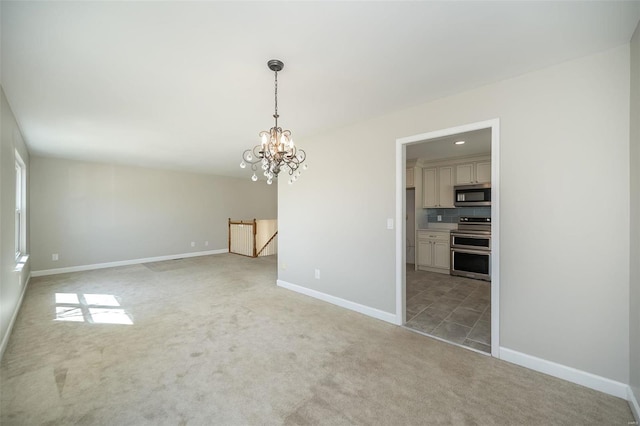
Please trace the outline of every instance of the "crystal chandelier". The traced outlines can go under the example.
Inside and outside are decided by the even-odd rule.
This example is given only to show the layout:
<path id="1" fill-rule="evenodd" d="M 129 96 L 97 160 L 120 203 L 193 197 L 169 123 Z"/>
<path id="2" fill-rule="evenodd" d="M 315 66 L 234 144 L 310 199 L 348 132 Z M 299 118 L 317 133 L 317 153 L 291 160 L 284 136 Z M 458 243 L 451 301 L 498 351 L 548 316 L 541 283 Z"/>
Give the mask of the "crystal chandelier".
<path id="1" fill-rule="evenodd" d="M 275 112 L 273 116 L 275 120 L 275 126 L 268 131 L 260 131 L 261 144 L 254 146 L 253 149 L 248 149 L 243 152 L 240 167 L 245 169 L 248 164 L 254 172 L 251 178 L 254 182 L 258 180 L 257 171 L 260 165 L 267 180 L 267 184 L 271 185 L 274 178 L 283 170 L 290 175 L 289 184 L 293 184 L 301 174 L 299 168 L 306 159 L 306 153 L 301 149 L 295 147 L 290 130 L 284 130 L 278 126 L 278 105 L 277 101 L 278 87 L 278 72 L 282 70 L 284 66 L 283 62 L 276 59 L 268 60 L 268 66 L 275 74 Z M 303 170 L 307 169 L 308 165 L 304 163 Z"/>

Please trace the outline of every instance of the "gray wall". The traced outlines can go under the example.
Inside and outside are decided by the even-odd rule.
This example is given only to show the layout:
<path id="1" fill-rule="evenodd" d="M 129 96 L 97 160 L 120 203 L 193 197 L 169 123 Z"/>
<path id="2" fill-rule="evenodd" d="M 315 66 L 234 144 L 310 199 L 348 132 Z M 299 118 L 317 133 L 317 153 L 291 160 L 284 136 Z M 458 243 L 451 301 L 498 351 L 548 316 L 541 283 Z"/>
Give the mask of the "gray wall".
<path id="1" fill-rule="evenodd" d="M 499 117 L 500 121 L 501 248 L 500 339 L 501 346 L 628 384 L 629 368 L 629 44 L 602 53 L 581 58 L 470 91 L 308 138 L 303 144 L 311 167 L 293 186 L 279 184 L 279 219 L 288 225 L 279 233 L 279 276 L 281 280 L 387 312 L 395 313 L 395 251 L 395 231 L 386 229 L 386 219 L 395 217 L 395 139 Z M 314 279 L 314 268 L 321 269 L 321 280 Z"/>
<path id="2" fill-rule="evenodd" d="M 126 166 L 93 163 L 33 156 L 31 160 L 31 219 L 32 269 L 33 271 L 221 249 L 227 249 L 227 219 L 272 219 L 277 217 L 277 190 L 263 182 L 252 182 L 249 178 L 241 179 Z M 60 255 L 57 262 L 52 261 L 52 253 Z M 191 247 L 192 240 L 197 244 Z"/>
<path id="3" fill-rule="evenodd" d="M 6 99 L 4 91 L 0 88 L 1 105 L 0 170 L 0 264 L 0 337 L 5 344 L 11 319 L 19 306 L 20 300 L 29 272 L 29 262 L 20 274 L 15 271 L 16 263 L 15 254 L 16 250 L 14 238 L 15 232 L 15 201 L 16 197 L 15 184 L 15 150 L 17 150 L 25 163 L 27 170 L 27 189 L 29 180 L 29 154 L 12 111 Z M 28 243 L 29 231 L 27 226 L 27 253 L 30 247 Z M 27 224 L 30 207 L 27 202 Z"/>
<path id="4" fill-rule="evenodd" d="M 631 41 L 631 96 L 630 145 L 631 193 L 631 214 L 630 291 L 630 381 L 631 387 L 637 401 L 640 401 L 640 23 Z"/>

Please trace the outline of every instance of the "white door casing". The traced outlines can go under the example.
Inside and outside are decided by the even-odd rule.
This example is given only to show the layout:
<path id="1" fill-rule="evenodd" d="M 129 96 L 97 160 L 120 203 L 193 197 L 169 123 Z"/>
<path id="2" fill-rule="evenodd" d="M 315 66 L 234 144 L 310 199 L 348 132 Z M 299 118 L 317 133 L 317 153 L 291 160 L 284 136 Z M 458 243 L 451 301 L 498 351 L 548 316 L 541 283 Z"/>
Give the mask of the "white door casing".
<path id="1" fill-rule="evenodd" d="M 491 355 L 496 358 L 500 357 L 499 348 L 500 330 L 499 326 L 500 310 L 499 296 L 500 292 L 500 219 L 499 214 L 500 196 L 499 164 L 500 144 L 500 124 L 498 118 L 484 121 L 396 139 L 396 221 L 399 225 L 396 229 L 396 314 L 395 323 L 402 326 L 406 321 L 406 251 L 405 242 L 406 224 L 404 220 L 406 216 L 406 181 L 406 146 L 411 144 L 427 142 L 436 138 L 477 130 L 491 128 L 491 170 L 490 177 L 492 184 L 491 194 L 492 200 L 491 210 L 492 224 L 492 249 L 490 266 L 492 275 L 491 288 Z M 481 175 L 486 175 L 486 169 L 481 171 Z"/>

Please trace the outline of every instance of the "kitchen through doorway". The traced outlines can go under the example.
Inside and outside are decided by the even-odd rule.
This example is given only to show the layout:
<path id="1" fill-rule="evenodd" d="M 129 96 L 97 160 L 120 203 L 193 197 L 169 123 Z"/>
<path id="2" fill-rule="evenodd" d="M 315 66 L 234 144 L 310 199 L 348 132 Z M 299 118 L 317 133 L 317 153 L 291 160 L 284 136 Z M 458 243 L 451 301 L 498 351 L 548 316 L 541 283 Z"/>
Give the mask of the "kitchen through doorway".
<path id="1" fill-rule="evenodd" d="M 397 292 L 399 301 L 398 311 L 403 325 L 413 331 L 476 351 L 497 356 L 499 336 L 499 264 L 498 177 L 498 119 L 397 140 L 397 154 L 401 157 L 402 185 L 398 188 L 403 226 L 398 230 L 404 244 L 397 245 L 401 259 Z"/>

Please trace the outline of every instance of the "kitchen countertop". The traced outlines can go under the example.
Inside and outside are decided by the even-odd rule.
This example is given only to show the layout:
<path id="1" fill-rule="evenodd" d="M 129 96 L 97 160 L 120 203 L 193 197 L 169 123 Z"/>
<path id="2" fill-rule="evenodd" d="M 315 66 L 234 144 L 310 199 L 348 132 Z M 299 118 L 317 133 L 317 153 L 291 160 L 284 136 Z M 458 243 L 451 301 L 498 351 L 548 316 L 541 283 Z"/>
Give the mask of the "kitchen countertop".
<path id="1" fill-rule="evenodd" d="M 458 224 L 456 223 L 435 223 L 431 224 L 432 223 L 428 224 L 427 228 L 419 228 L 416 230 L 421 231 L 446 231 L 457 230 L 458 228 Z"/>

